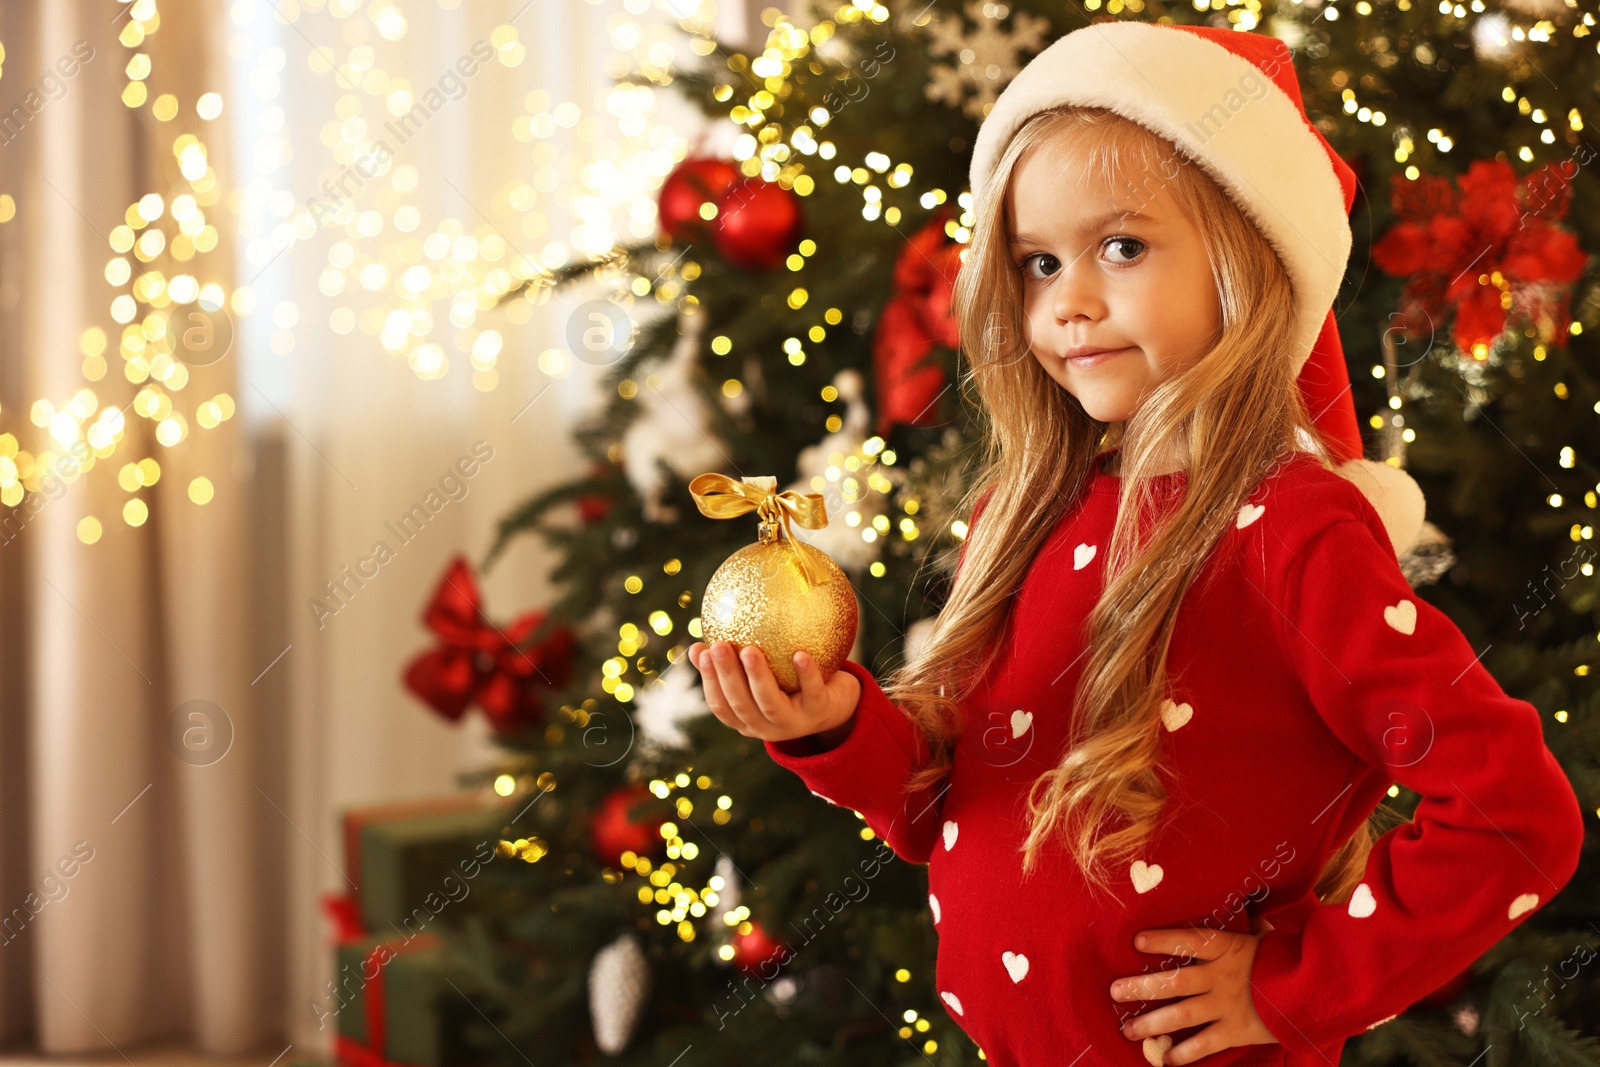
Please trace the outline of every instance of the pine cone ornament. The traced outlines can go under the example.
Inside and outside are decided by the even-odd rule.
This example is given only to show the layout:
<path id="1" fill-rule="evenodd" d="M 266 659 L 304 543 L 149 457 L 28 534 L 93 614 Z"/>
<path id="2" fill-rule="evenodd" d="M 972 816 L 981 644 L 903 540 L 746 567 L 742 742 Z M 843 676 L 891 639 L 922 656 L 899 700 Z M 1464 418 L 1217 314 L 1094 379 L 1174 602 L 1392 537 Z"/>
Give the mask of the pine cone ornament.
<path id="1" fill-rule="evenodd" d="M 601 1051 L 609 1055 L 616 1055 L 624 1051 L 634 1035 L 649 995 L 652 977 L 647 959 L 636 935 L 629 931 L 596 953 L 589 972 L 588 987 L 591 1018 L 596 1042 Z"/>

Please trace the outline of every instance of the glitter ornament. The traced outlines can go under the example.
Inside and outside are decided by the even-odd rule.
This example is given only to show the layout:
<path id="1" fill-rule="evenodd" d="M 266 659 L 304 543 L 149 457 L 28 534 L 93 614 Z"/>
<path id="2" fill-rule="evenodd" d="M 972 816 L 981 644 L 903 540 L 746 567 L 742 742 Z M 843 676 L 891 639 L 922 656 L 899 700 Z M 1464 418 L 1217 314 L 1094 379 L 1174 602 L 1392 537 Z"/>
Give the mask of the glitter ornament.
<path id="1" fill-rule="evenodd" d="M 701 611 L 702 638 L 708 643 L 726 640 L 739 649 L 752 644 L 761 648 L 782 691 L 795 693 L 801 688 L 792 656 L 803 649 L 812 657 L 825 680 L 841 667 L 853 644 L 859 620 L 855 592 L 844 572 L 824 552 L 785 534 L 791 520 L 809 529 L 821 529 L 828 522 L 823 496 L 792 491 L 776 492 L 776 479 L 769 476 L 746 477 L 741 481 L 713 473 L 697 476 L 688 487 L 702 513 L 712 518 L 731 518 L 755 509 L 760 515 L 759 541 L 735 552 L 715 572 L 705 588 Z"/>

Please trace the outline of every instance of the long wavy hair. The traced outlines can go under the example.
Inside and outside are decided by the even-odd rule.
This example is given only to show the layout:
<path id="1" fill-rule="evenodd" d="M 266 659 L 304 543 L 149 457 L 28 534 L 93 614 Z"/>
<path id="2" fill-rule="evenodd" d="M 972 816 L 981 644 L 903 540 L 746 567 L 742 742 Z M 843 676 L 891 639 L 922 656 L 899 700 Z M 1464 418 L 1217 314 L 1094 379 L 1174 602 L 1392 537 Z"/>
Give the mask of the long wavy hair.
<path id="1" fill-rule="evenodd" d="M 1122 495 L 1107 555 L 1105 587 L 1084 625 L 1088 656 L 1076 687 L 1072 735 L 1058 765 L 1036 777 L 1028 793 L 1029 830 L 1022 848 L 1024 874 L 1032 873 L 1041 846 L 1065 844 L 1091 883 L 1107 891 L 1156 832 L 1167 793 L 1157 769 L 1162 749 L 1160 709 L 1167 690 L 1166 659 L 1181 601 L 1258 481 L 1298 451 L 1310 452 L 1331 470 L 1334 463 L 1300 397 L 1291 351 L 1293 300 L 1290 280 L 1268 240 L 1209 175 L 1154 132 L 1102 108 L 1060 107 L 1034 115 L 1012 138 L 973 212 L 975 222 L 953 292 L 964 358 L 961 387 L 976 392 L 983 444 L 968 489 L 956 510 L 964 515 L 989 496 L 965 540 L 959 574 L 925 641 L 885 678 L 884 688 L 926 737 L 932 758 L 905 783 L 909 791 L 935 784 L 950 770 L 954 740 L 966 722 L 962 705 L 997 656 L 1010 602 L 1045 538 L 1078 502 L 1106 448 L 1121 446 Z M 1025 340 L 1022 280 L 1009 248 L 1008 186 L 1019 161 L 1033 149 L 1066 138 L 1112 187 L 1141 195 L 1131 177 L 1163 182 L 1203 235 L 1220 304 L 1220 328 L 1205 356 L 1148 390 L 1126 424 L 1100 423 L 1038 363 Z M 1344 901 L 1362 877 L 1379 816 L 1376 812 L 1327 862 L 1313 890 L 1325 902 Z M 1187 469 L 1185 492 L 1162 497 L 1149 481 L 1174 454 Z"/>

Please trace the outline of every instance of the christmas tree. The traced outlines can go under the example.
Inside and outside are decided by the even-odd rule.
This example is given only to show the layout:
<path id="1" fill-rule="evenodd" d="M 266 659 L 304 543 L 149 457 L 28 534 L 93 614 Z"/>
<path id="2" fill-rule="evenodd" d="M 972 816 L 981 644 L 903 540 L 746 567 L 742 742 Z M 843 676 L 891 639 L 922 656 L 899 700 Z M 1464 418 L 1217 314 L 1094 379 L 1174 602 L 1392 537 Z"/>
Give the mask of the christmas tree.
<path id="1" fill-rule="evenodd" d="M 515 654 L 489 658 L 478 694 L 506 747 L 505 761 L 484 774 L 510 802 L 499 859 L 483 870 L 475 908 L 447 923 L 459 990 L 479 1009 L 468 1025 L 482 1060 L 546 1065 L 598 1059 L 644 1064 L 977 1062 L 982 1057 L 937 1000 L 925 870 L 896 859 L 855 814 L 821 801 L 747 739 L 707 716 L 686 649 L 700 634 L 701 594 L 722 560 L 754 540 L 754 518 L 717 522 L 700 514 L 687 484 L 702 472 L 776 477 L 779 486 L 825 497 L 829 527 L 796 534 L 828 552 L 849 575 L 862 607 L 852 659 L 883 673 L 943 600 L 967 516 L 957 513 L 982 420 L 965 394 L 948 299 L 971 221 L 966 168 L 977 127 L 996 95 L 1032 55 L 1088 18 L 1198 23 L 1276 34 L 1293 47 L 1308 113 L 1361 178 L 1351 265 L 1338 307 L 1357 408 L 1372 430 L 1367 455 L 1407 466 L 1431 501 L 1427 538 L 1403 562 L 1409 579 L 1463 629 L 1503 687 L 1544 713 L 1547 739 L 1589 811 L 1600 801 L 1600 712 L 1589 676 L 1596 647 L 1592 512 L 1600 503 L 1600 388 L 1586 362 L 1600 298 L 1584 249 L 1600 247 L 1600 218 L 1580 107 L 1600 73 L 1589 16 L 1568 0 L 1485 9 L 1484 4 L 1197 2 L 1173 8 L 1140 0 L 873 3 L 817 4 L 803 22 L 768 11 L 769 37 L 759 55 L 705 40 L 705 67 L 676 73 L 677 88 L 739 133 L 730 159 L 687 159 L 661 189 L 659 239 L 531 282 L 510 298 L 542 303 L 559 287 L 594 281 L 611 296 L 583 306 L 581 359 L 605 366 L 606 398 L 578 434 L 592 465 L 509 514 L 481 562 L 489 567 L 508 539 L 536 534 L 556 553 L 559 599 L 502 634 Z M 1350 1063 L 1600 1063 L 1600 984 L 1590 963 L 1600 939 L 1600 887 L 1588 862 L 1565 891 L 1447 987 L 1346 1045 Z M 1395 786 L 1389 823 L 1408 818 L 1418 798 Z"/>

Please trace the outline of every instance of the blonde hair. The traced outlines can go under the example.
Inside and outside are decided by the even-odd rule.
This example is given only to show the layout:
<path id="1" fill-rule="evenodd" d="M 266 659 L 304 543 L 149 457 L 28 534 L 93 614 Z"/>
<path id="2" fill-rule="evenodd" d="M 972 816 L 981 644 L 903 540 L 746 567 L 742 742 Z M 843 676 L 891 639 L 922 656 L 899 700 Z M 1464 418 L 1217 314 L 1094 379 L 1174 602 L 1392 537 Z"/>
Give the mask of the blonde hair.
<path id="1" fill-rule="evenodd" d="M 1302 401 L 1286 339 L 1292 337 L 1293 297 L 1289 279 L 1268 241 L 1213 179 L 1160 136 L 1103 108 L 1062 107 L 1035 114 L 1011 139 L 974 210 L 976 221 L 954 289 L 954 309 L 968 366 L 961 385 L 976 390 L 983 445 L 959 513 L 989 497 L 963 548 L 960 576 L 922 646 L 884 681 L 885 691 L 921 729 L 932 757 L 905 785 L 909 792 L 937 783 L 950 770 L 954 740 L 964 724 L 963 702 L 998 654 L 1009 605 L 1042 542 L 1080 499 L 1106 446 L 1121 444 L 1122 496 L 1106 557 L 1106 584 L 1084 627 L 1087 657 L 1075 694 L 1072 737 L 1058 765 L 1037 777 L 1028 793 L 1030 827 L 1022 849 L 1024 874 L 1033 871 L 1039 849 L 1054 838 L 1067 846 L 1091 883 L 1109 891 L 1108 868 L 1123 872 L 1155 832 L 1167 794 L 1157 770 L 1162 747 L 1160 708 L 1167 693 L 1166 658 L 1182 598 L 1258 481 L 1308 441 L 1326 468 L 1333 465 Z M 1220 304 L 1221 327 L 1204 357 L 1150 389 L 1125 426 L 1099 422 L 1033 358 L 1025 340 L 1022 283 L 1009 249 L 1008 185 L 1019 162 L 1030 150 L 1064 138 L 1086 148 L 1087 167 L 1115 183 L 1118 171 L 1164 181 L 1203 235 Z M 1362 876 L 1374 836 L 1369 821 L 1329 859 L 1314 888 L 1323 901 L 1344 900 Z M 1186 489 L 1169 508 L 1147 481 L 1174 445 L 1187 469 Z"/>

